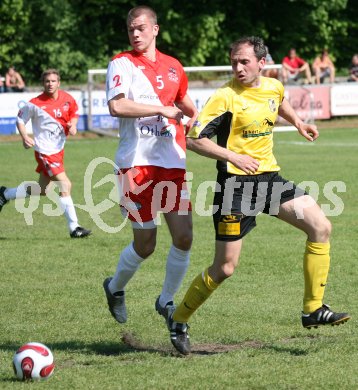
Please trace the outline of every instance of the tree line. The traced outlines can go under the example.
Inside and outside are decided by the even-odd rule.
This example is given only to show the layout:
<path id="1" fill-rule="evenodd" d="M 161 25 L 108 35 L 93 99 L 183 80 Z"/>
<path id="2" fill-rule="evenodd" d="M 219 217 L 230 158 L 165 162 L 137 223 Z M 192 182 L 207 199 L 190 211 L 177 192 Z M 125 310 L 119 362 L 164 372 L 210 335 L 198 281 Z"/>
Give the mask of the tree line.
<path id="1" fill-rule="evenodd" d="M 141 4 L 150 6 L 157 12 L 160 32 L 157 42 L 159 50 L 178 58 L 184 66 L 228 65 L 228 45 L 242 35 L 258 35 L 264 39 L 275 61 L 279 63 L 291 47 L 296 48 L 298 55 L 310 62 L 321 52 L 322 48 L 328 48 L 337 68 L 342 70 L 348 68 L 352 55 L 357 52 L 358 10 L 358 0 L 228 0 L 221 2 L 214 0 L 194 0 L 190 1 L 158 0 L 136 2 L 129 0 L 2 0 L 0 4 L 0 72 L 2 76 L 10 65 L 14 65 L 21 73 L 28 84 L 37 84 L 42 70 L 51 67 L 59 68 L 63 79 L 73 83 L 86 81 L 88 68 L 105 68 L 113 55 L 129 48 L 126 26 L 126 15 L 131 7 Z"/>

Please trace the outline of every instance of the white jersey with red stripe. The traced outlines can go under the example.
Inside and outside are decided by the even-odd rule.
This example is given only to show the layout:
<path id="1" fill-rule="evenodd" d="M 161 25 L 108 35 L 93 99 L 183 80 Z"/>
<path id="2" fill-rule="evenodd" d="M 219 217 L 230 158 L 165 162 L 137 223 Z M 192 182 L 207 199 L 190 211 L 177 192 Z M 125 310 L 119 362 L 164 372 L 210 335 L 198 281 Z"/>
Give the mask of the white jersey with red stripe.
<path id="1" fill-rule="evenodd" d="M 142 55 L 132 50 L 118 54 L 109 63 L 107 73 L 107 102 L 119 94 L 124 94 L 124 97 L 138 103 L 162 106 L 174 106 L 174 102 L 179 102 L 187 95 L 188 81 L 183 68 L 179 61 L 156 50 L 156 61 L 152 62 Z M 170 168 L 185 168 L 186 149 L 185 134 L 183 124 L 178 124 L 174 119 L 169 119 L 159 116 L 135 118 L 119 118 L 119 127 L 120 139 L 116 157 L 116 164 L 121 168 L 128 168 L 136 166 L 145 166 L 149 165 Z"/>
<path id="2" fill-rule="evenodd" d="M 57 100 L 44 93 L 32 99 L 19 110 L 17 122 L 26 124 L 31 118 L 35 144 L 34 149 L 42 154 L 51 155 L 57 153 L 63 149 L 68 131 L 67 123 L 73 118 L 78 116 L 78 107 L 74 98 L 65 91 L 59 90 Z"/>

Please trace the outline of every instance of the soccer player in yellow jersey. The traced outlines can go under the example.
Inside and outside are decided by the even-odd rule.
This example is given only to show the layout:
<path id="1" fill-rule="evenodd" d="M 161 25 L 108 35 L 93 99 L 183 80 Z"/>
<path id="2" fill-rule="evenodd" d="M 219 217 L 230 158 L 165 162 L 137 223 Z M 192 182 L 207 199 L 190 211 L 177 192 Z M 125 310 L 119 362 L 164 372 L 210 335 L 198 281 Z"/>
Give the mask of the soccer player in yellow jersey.
<path id="1" fill-rule="evenodd" d="M 244 37 L 233 43 L 230 49 L 230 58 L 234 77 L 222 87 L 218 89 L 208 101 L 188 135 L 187 142 L 188 148 L 201 155 L 217 160 L 217 181 L 219 189 L 214 198 L 213 217 L 216 235 L 214 262 L 194 279 L 183 300 L 175 310 L 168 313 L 167 322 L 172 344 L 182 354 L 190 354 L 190 346 L 187 323 L 190 317 L 223 281 L 232 275 L 238 264 L 243 238 L 256 224 L 256 215 L 260 212 L 275 216 L 279 219 L 303 231 L 307 236 L 303 261 L 305 285 L 303 301 L 302 324 L 305 328 L 309 328 L 327 324 L 335 325 L 346 321 L 351 317 L 346 313 L 335 313 L 322 302 L 329 269 L 331 224 L 313 198 L 290 182 L 279 175 L 279 167 L 273 154 L 273 128 L 278 114 L 294 126 L 303 137 L 312 143 L 319 135 L 316 125 L 303 123 L 284 96 L 284 88 L 279 80 L 260 76 L 265 64 L 266 50 L 262 39 L 257 37 Z M 217 136 L 217 144 L 210 140 L 213 136 Z"/>

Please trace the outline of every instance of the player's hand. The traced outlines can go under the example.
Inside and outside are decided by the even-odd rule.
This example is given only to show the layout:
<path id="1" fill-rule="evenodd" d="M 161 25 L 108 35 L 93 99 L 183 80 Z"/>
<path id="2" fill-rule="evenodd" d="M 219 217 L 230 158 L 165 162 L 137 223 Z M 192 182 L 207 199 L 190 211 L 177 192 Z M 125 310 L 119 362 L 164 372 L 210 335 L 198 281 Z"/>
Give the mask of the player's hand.
<path id="1" fill-rule="evenodd" d="M 319 132 L 316 125 L 310 124 L 302 124 L 298 129 L 299 133 L 305 138 L 309 141 L 313 142 L 315 140 L 319 137 Z"/>
<path id="2" fill-rule="evenodd" d="M 165 106 L 161 108 L 161 115 L 169 119 L 174 119 L 178 122 L 176 123 L 180 123 L 180 122 L 184 116 L 183 113 L 178 107 L 174 106 Z"/>
<path id="3" fill-rule="evenodd" d="M 76 125 L 71 122 L 69 122 L 67 123 L 68 129 L 69 134 L 74 135 L 78 132 L 77 131 Z"/>
<path id="4" fill-rule="evenodd" d="M 230 162 L 238 168 L 245 172 L 247 175 L 254 174 L 258 169 L 260 164 L 259 161 L 248 155 L 235 154 L 235 155 L 231 160 L 230 158 Z"/>
<path id="5" fill-rule="evenodd" d="M 24 137 L 22 141 L 23 141 L 23 145 L 25 149 L 27 149 L 32 148 L 35 144 L 34 140 L 31 137 L 27 136 L 25 137 Z"/>

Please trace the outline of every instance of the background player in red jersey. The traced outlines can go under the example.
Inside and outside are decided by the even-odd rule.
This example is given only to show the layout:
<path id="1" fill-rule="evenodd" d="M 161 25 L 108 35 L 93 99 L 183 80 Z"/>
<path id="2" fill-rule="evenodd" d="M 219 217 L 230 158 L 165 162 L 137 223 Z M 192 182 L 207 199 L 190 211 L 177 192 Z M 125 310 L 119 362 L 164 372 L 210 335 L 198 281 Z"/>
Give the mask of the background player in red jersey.
<path id="1" fill-rule="evenodd" d="M 31 195 L 46 195 L 50 182 L 58 182 L 60 194 L 59 201 L 66 217 L 71 238 L 82 238 L 90 235 L 91 231 L 79 226 L 77 216 L 71 195 L 71 183 L 65 171 L 63 160 L 64 156 L 64 144 L 68 134 L 75 135 L 77 131 L 78 113 L 78 106 L 73 97 L 60 89 L 60 75 L 57 69 L 49 69 L 44 71 L 41 78 L 43 83 L 44 92 L 31 100 L 19 110 L 16 124 L 24 145 L 26 149 L 34 147 L 35 155 L 38 165 L 36 171 L 40 174 L 38 183 L 38 187 L 24 183 L 15 188 L 0 187 L 0 211 L 9 199 L 24 198 Z M 34 138 L 28 136 L 25 125 L 31 119 Z"/>
<path id="2" fill-rule="evenodd" d="M 127 18 L 127 24 L 129 40 L 133 49 L 116 55 L 109 63 L 107 74 L 107 100 L 111 115 L 119 118 L 120 139 L 116 157 L 121 190 L 121 210 L 126 212 L 132 224 L 134 240 L 122 250 L 115 275 L 106 279 L 103 284 L 111 314 L 120 323 L 126 322 L 127 316 L 124 295 L 125 287 L 143 261 L 153 253 L 156 245 L 157 226 L 156 221 L 158 211 L 162 210 L 172 238 L 172 244 L 167 257 L 165 280 L 160 294 L 155 303 L 155 307 L 159 314 L 165 317 L 181 284 L 189 263 L 189 253 L 192 242 L 192 227 L 191 206 L 185 180 L 186 168 L 186 143 L 184 126 L 181 121 L 184 115 L 190 118 L 186 126 L 189 130 L 197 115 L 197 110 L 187 93 L 188 81 L 183 68 L 179 61 L 156 50 L 156 40 L 159 30 L 156 13 L 148 6 L 138 6 L 129 11 Z"/>

